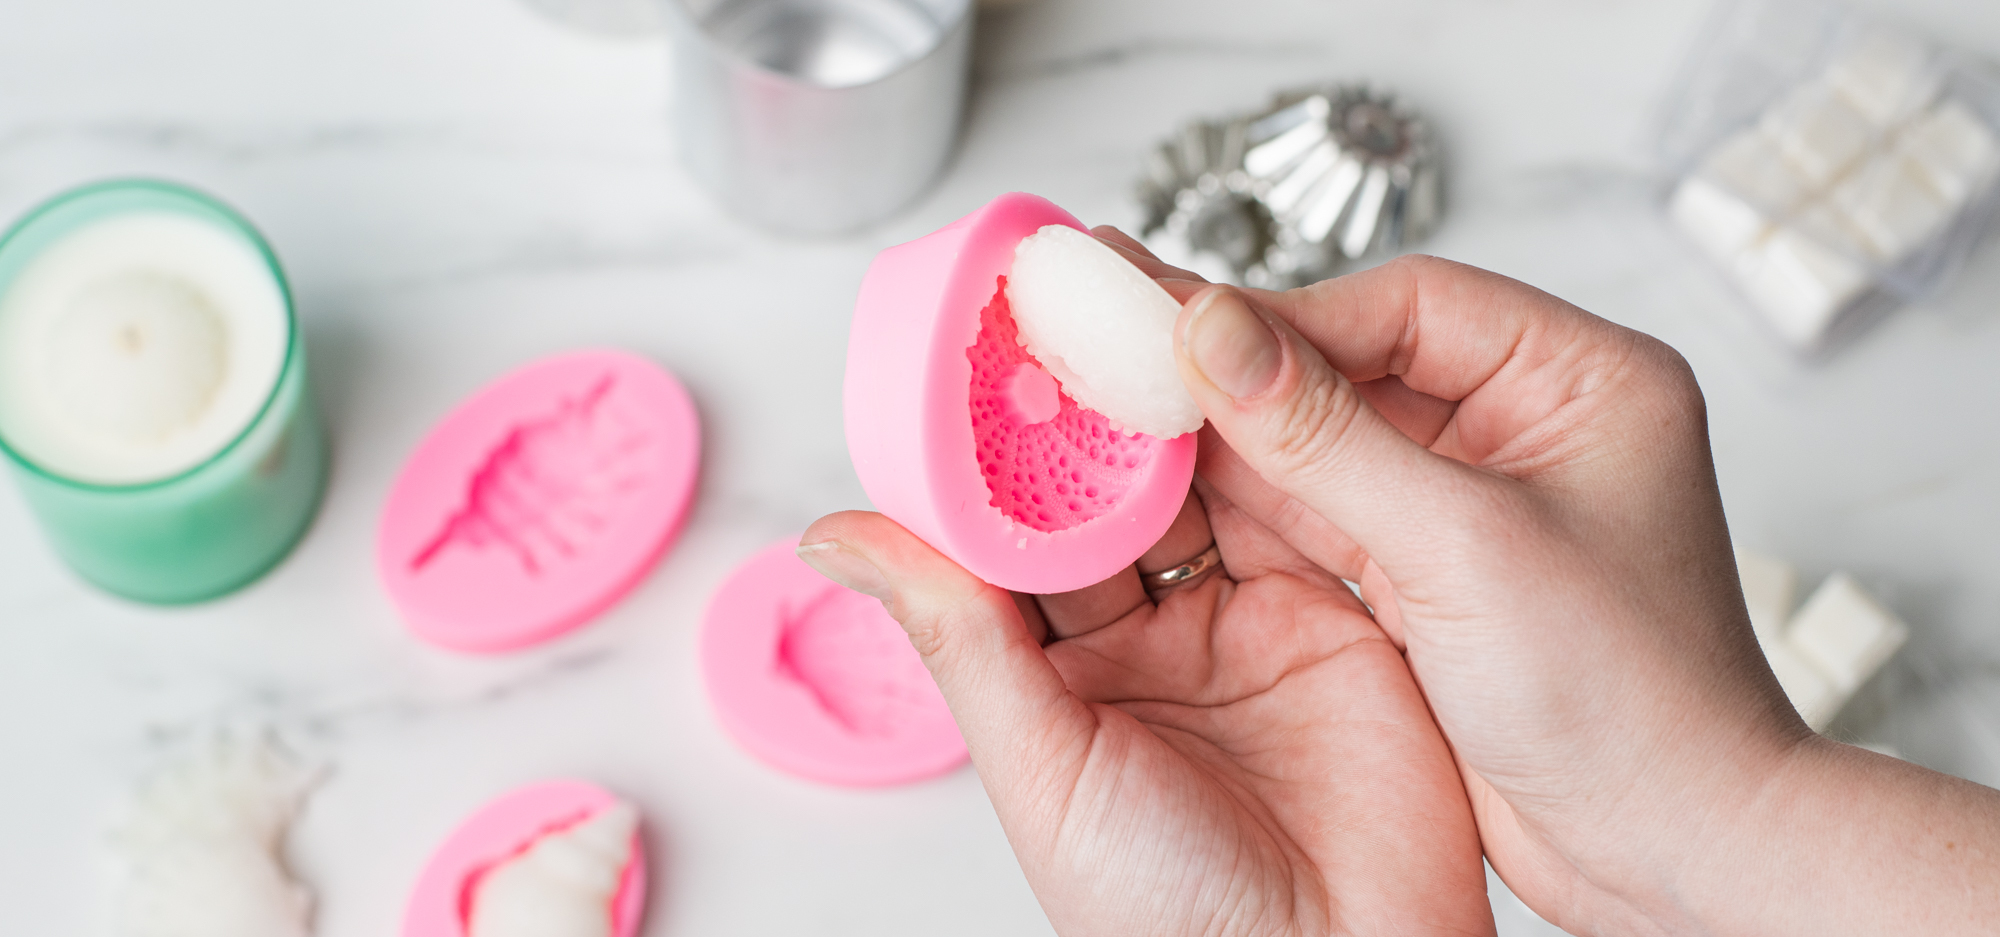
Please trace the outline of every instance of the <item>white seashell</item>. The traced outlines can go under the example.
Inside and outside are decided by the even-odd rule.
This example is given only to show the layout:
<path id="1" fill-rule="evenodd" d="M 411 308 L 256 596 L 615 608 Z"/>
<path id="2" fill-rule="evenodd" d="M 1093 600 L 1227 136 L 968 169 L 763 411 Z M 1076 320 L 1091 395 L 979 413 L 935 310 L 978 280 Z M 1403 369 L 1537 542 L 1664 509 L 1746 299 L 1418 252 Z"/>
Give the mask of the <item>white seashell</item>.
<path id="1" fill-rule="evenodd" d="M 291 877 L 282 860 L 284 837 L 315 778 L 262 736 L 249 739 L 219 737 L 166 768 L 143 785 L 126 815 L 110 835 L 113 880 L 109 905 L 111 933 L 119 937 L 309 937 L 313 897 L 308 889 Z"/>
<path id="2" fill-rule="evenodd" d="M 639 823 L 636 809 L 622 801 L 567 828 L 540 837 L 518 855 L 487 870 L 475 885 L 468 922 L 469 937 L 613 937 L 612 905 L 624 870 L 631 859 L 631 841 Z"/>
<path id="3" fill-rule="evenodd" d="M 1118 253 L 1090 235 L 1067 226 L 1051 225 L 1020 241 L 1005 289 L 1012 314 L 1028 349 L 1075 402 L 1110 419 L 1116 428 L 1137 430 L 1164 440 L 1197 430 L 1205 419 L 1180 379 L 1174 355 L 1172 331 L 1181 306 L 1164 289 Z"/>

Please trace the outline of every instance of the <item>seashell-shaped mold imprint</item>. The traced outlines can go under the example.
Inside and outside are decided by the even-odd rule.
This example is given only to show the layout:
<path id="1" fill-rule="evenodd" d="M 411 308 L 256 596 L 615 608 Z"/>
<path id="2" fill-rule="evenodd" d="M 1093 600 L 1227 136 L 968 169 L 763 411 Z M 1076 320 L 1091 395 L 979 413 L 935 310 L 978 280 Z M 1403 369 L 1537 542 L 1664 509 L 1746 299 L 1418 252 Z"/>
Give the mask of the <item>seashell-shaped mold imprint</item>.
<path id="1" fill-rule="evenodd" d="M 876 508 L 990 584 L 1021 592 L 1045 594 L 1074 590 L 1105 580 L 1133 562 L 1167 530 L 1186 498 L 1196 456 L 1196 434 L 1166 439 L 1114 430 L 1106 417 L 1076 405 L 1021 346 L 1003 288 L 1019 241 L 1049 224 L 1085 227 L 1058 206 L 1036 196 L 1011 192 L 936 233 L 880 252 L 862 283 L 851 331 L 844 391 L 845 431 L 856 472 Z"/>
<path id="2" fill-rule="evenodd" d="M 881 786 L 914 782 L 953 770 L 967 761 L 967 748 L 945 701 L 903 629 L 875 599 L 828 581 L 797 556 L 798 537 L 787 538 L 766 548 L 741 564 L 717 590 L 704 614 L 700 653 L 704 683 L 717 721 L 748 752 L 772 766 L 810 780 L 850 786 Z"/>
<path id="3" fill-rule="evenodd" d="M 699 469 L 700 421 L 689 397 L 676 379 L 648 359 L 622 351 L 598 348 L 539 359 L 492 382 L 454 409 L 430 433 L 402 469 L 384 508 L 377 541 L 377 567 L 384 586 L 412 631 L 427 642 L 466 653 L 514 651 L 561 635 L 601 613 L 640 581 L 675 538 L 690 505 Z"/>
<path id="4" fill-rule="evenodd" d="M 567 829 L 616 805 L 619 799 L 603 789 L 584 781 L 562 780 L 536 784 L 513 791 L 484 806 L 465 821 L 440 845 L 419 877 L 405 909 L 402 937 L 467 937 L 474 890 L 485 873 L 521 853 L 542 836 Z M 640 836 L 634 833 L 629 858 L 618 876 L 618 885 L 610 906 L 612 931 L 615 937 L 632 937 L 637 933 L 646 902 L 647 868 Z"/>

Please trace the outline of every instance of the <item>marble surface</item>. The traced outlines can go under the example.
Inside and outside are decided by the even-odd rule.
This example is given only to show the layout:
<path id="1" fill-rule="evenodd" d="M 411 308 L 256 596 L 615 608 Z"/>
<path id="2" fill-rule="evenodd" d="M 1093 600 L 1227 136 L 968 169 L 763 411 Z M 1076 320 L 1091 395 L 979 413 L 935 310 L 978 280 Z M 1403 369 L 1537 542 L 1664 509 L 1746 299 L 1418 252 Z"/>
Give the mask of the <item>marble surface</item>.
<path id="1" fill-rule="evenodd" d="M 1028 934 L 1048 932 L 971 772 L 879 793 L 821 788 L 768 771 L 733 747 L 710 719 L 694 667 L 697 615 L 733 563 L 825 512 L 865 504 L 841 444 L 837 390 L 850 300 L 873 252 L 946 223 L 1004 189 L 1044 193 L 1091 221 L 1133 221 L 1123 192 L 1144 146 L 1188 116 L 1254 105 L 1273 87 L 1326 77 L 1367 76 L 1400 88 L 1432 115 L 1450 149 L 1452 213 L 1428 250 L 1509 273 L 1675 344 L 1692 361 L 1708 395 L 1715 451 L 1734 530 L 1746 544 L 1795 559 L 1811 580 L 1851 569 L 1912 624 L 1912 643 L 1833 730 L 1988 784 L 2000 783 L 2000 353 L 2000 248 L 1988 244 L 1957 282 L 1822 368 L 1794 365 L 1750 326 L 1745 305 L 1666 228 L 1647 140 L 1651 114 L 1702 14 L 1702 4 L 1540 0 L 1314 4 L 1177 0 L 1035 0 L 983 20 L 964 148 L 939 186 L 892 223 L 833 241 L 776 240 L 725 218 L 671 161 L 665 43 L 656 37 L 607 38 L 559 25 L 520 0 L 312 3 L 21 0 L 0 11 L 0 216 L 11 216 L 66 186 L 107 175 L 154 174 L 191 182 L 232 200 L 267 231 L 290 271 L 337 457 L 323 516 L 290 560 L 258 584 L 223 601 L 172 611 L 130 605 L 85 588 L 52 557 L 11 486 L 0 492 L 0 933 L 89 933 L 97 843 L 106 813 L 166 749 L 216 723 L 265 723 L 330 771 L 291 840 L 291 860 L 319 891 L 324 937 L 395 934 L 405 894 L 427 854 L 460 816 L 507 787 L 551 776 L 587 776 L 629 794 L 645 808 L 657 871 L 648 934 Z M 606 343 L 644 352 L 683 377 L 706 419 L 703 488 L 681 543 L 626 602 L 575 636 L 511 658 L 466 659 L 417 645 L 399 625 L 372 573 L 372 530 L 392 474 L 431 421 L 488 378 L 549 351 Z M 1899 5 L 1910 21 L 2000 57 L 2000 6 L 1927 0 Z M 1550 931 L 1495 886 L 1503 934 Z"/>

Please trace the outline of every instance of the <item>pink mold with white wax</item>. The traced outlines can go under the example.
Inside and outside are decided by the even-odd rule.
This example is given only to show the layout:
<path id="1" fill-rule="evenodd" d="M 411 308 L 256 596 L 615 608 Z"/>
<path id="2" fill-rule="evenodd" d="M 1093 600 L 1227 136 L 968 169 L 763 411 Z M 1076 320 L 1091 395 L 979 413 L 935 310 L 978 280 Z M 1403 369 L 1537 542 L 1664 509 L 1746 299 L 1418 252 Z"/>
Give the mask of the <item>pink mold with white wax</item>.
<path id="1" fill-rule="evenodd" d="M 521 854 L 540 837 L 567 829 L 617 804 L 617 797 L 588 782 L 564 780 L 541 783 L 518 789 L 488 804 L 467 819 L 439 846 L 417 881 L 405 910 L 402 937 L 467 937 L 473 893 L 485 872 Z M 615 937 L 632 937 L 637 933 L 646 902 L 647 870 L 642 842 L 636 833 L 610 909 Z"/>
<path id="2" fill-rule="evenodd" d="M 1074 590 L 1104 580 L 1132 563 L 1166 531 L 1186 497 L 1195 459 L 1195 434 L 1165 439 L 1115 430 L 1106 417 L 1075 404 L 1021 346 L 1003 289 L 1018 242 L 1046 225 L 1084 226 L 1047 200 L 1014 192 L 930 236 L 881 252 L 863 281 L 851 333 L 844 393 L 846 439 L 858 474 L 875 507 L 987 582 L 1015 591 L 1046 594 Z"/>

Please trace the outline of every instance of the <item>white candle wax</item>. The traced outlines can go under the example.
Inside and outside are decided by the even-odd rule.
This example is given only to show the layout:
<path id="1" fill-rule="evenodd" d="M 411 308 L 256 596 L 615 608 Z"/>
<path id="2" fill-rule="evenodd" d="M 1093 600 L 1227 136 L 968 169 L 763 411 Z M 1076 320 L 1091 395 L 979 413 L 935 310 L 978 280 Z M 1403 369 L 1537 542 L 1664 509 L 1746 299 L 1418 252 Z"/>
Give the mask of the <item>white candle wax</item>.
<path id="1" fill-rule="evenodd" d="M 167 478 L 192 468 L 228 446 L 257 416 L 279 378 L 291 336 L 286 300 L 260 251 L 234 233 L 194 216 L 159 211 L 115 216 L 85 225 L 61 237 L 27 263 L 0 297 L 0 434 L 20 456 L 55 475 L 93 484 L 132 485 Z"/>

